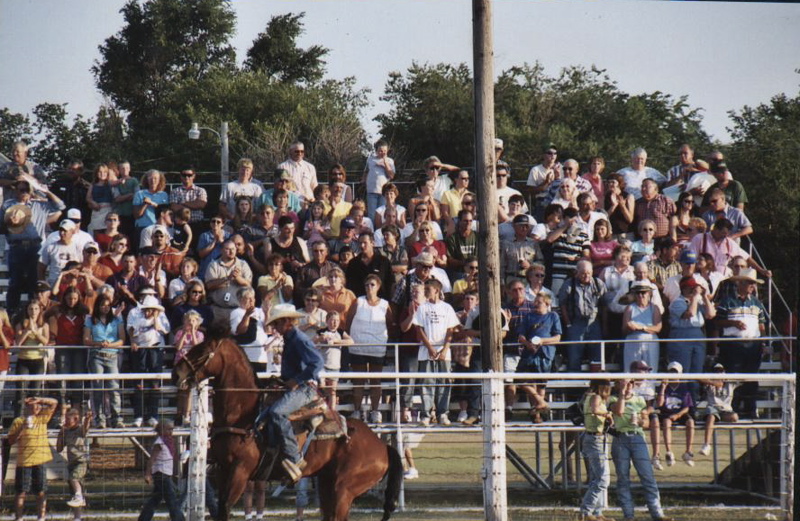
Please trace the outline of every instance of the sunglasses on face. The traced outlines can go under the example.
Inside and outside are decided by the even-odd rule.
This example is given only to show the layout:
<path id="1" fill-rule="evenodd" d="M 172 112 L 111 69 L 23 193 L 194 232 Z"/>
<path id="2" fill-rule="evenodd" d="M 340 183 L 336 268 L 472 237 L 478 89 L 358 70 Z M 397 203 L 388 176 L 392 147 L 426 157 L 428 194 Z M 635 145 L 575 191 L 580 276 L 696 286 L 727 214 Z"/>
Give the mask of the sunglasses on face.
<path id="1" fill-rule="evenodd" d="M 194 177 L 195 174 L 181 174 L 181 177 L 184 178 L 189 178 Z"/>
<path id="2" fill-rule="evenodd" d="M 429 171 L 437 171 L 441 169 L 441 167 L 437 166 L 430 166 L 426 169 Z"/>

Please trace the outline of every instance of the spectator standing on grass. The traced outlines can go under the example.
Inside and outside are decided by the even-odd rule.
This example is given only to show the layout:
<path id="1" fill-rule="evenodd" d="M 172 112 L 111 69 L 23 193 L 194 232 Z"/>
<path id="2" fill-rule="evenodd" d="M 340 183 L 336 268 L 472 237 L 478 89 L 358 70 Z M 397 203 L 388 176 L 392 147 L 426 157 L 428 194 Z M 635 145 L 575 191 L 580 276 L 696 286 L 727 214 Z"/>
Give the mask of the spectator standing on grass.
<path id="1" fill-rule="evenodd" d="M 15 418 L 10 428 L 7 439 L 8 445 L 18 444 L 17 459 L 15 475 L 15 496 L 14 507 L 16 520 L 21 521 L 23 517 L 26 494 L 31 493 L 36 494 L 37 503 L 36 508 L 38 520 L 43 521 L 46 515 L 46 496 L 47 484 L 45 464 L 52 460 L 51 449 L 47 439 L 47 426 L 55 411 L 58 401 L 52 398 L 30 397 L 24 400 L 23 416 Z"/>
<path id="2" fill-rule="evenodd" d="M 64 422 L 57 439 L 56 452 L 60 454 L 66 447 L 67 453 L 67 463 L 68 483 L 73 496 L 67 503 L 73 510 L 73 520 L 81 520 L 81 508 L 86 505 L 84 493 L 83 482 L 88 466 L 88 455 L 86 449 L 86 437 L 90 428 L 93 415 L 91 411 L 87 411 L 82 419 L 78 408 L 73 406 L 64 414 Z"/>
<path id="3" fill-rule="evenodd" d="M 170 420 L 163 420 L 156 428 L 157 437 L 146 465 L 144 477 L 146 484 L 153 484 L 152 494 L 143 507 L 138 520 L 143 521 L 150 521 L 153 517 L 155 508 L 159 506 L 162 500 L 167 504 L 171 521 L 183 521 L 184 517 L 180 507 L 175 485 L 173 481 L 173 470 L 177 456 L 175 439 L 173 437 L 174 423 Z"/>
<path id="4" fill-rule="evenodd" d="M 451 359 L 450 346 L 454 331 L 461 325 L 455 312 L 450 305 L 440 300 L 442 285 L 437 279 L 430 279 L 425 282 L 424 287 L 426 301 L 415 312 L 413 322 L 417 329 L 417 334 L 421 344 L 418 352 L 419 372 L 438 374 L 450 373 L 450 363 Z M 422 383 L 422 396 L 423 408 L 420 421 L 423 426 L 431 425 L 431 411 L 435 408 L 439 425 L 446 426 L 451 424 L 448 413 L 451 385 L 450 379 L 425 378 Z"/>
<path id="5" fill-rule="evenodd" d="M 590 388 L 583 398 L 583 413 L 585 429 L 581 439 L 582 454 L 587 465 L 589 482 L 581 504 L 581 513 L 583 521 L 597 521 L 608 520 L 602 514 L 605 498 L 610 480 L 610 473 L 608 459 L 608 444 L 607 427 L 613 419 L 613 415 L 608 409 L 608 401 L 613 387 L 609 380 L 591 380 Z"/>
<path id="6" fill-rule="evenodd" d="M 648 424 L 648 407 L 643 397 L 634 394 L 635 383 L 630 380 L 619 380 L 617 386 L 617 395 L 610 398 L 610 408 L 613 415 L 616 432 L 612 442 L 612 455 L 617 477 L 617 496 L 626 521 L 634 521 L 634 504 L 631 490 L 630 475 L 631 463 L 635 467 L 642 486 L 649 513 L 653 521 L 673 521 L 669 518 L 664 516 L 660 501 L 660 495 L 653 471 L 643 430 Z"/>

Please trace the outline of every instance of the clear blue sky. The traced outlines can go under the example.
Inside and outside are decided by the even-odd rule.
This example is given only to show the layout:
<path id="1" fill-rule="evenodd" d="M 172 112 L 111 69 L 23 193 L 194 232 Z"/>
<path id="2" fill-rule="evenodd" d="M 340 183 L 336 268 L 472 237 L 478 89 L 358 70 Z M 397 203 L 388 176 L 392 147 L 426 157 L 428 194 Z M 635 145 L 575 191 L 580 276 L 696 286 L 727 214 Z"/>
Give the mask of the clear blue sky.
<path id="1" fill-rule="evenodd" d="M 800 78 L 797 73 L 800 42 L 800 4 L 695 2 L 543 0 L 496 0 L 494 6 L 496 72 L 517 64 L 539 60 L 552 75 L 565 66 L 577 64 L 605 68 L 623 90 L 632 94 L 658 90 L 677 96 L 688 95 L 691 106 L 704 108 L 704 126 L 716 138 L 726 140 L 727 111 L 764 102 L 781 91 L 796 95 Z M 359 87 L 370 87 L 374 104 L 365 116 L 366 127 L 373 134 L 378 127 L 370 119 L 388 107 L 378 100 L 390 71 L 404 71 L 414 59 L 419 62 L 471 62 L 471 2 L 467 0 L 269 0 L 234 0 L 238 21 L 234 42 L 240 61 L 254 38 L 274 14 L 305 11 L 306 33 L 299 42 L 303 46 L 317 43 L 328 47 L 328 77 L 356 76 Z M 29 112 L 39 102 L 69 103 L 70 112 L 93 115 L 102 100 L 89 69 L 98 56 L 97 46 L 121 27 L 120 0 L 0 0 L 0 105 L 17 112 Z"/>

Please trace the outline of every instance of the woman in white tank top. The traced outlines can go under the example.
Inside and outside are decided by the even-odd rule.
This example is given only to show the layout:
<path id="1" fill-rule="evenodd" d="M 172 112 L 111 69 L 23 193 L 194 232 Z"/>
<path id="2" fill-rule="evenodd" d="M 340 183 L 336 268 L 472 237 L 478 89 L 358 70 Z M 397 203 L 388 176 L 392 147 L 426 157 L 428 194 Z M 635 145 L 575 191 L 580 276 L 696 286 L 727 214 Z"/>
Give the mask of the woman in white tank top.
<path id="1" fill-rule="evenodd" d="M 393 323 L 392 312 L 387 301 L 378 297 L 381 284 L 380 278 L 372 274 L 365 278 L 365 289 L 366 295 L 358 298 L 355 305 L 351 309 L 351 314 L 348 321 L 350 334 L 355 344 L 349 347 L 351 358 L 351 369 L 356 372 L 382 372 L 387 343 L 389 338 L 388 325 Z M 381 394 L 380 380 L 377 378 L 369 380 L 370 390 L 371 413 L 368 421 L 379 424 L 382 420 L 379 410 Z M 353 385 L 354 403 L 354 418 L 361 418 L 361 407 L 364 391 L 363 380 L 355 380 Z"/>

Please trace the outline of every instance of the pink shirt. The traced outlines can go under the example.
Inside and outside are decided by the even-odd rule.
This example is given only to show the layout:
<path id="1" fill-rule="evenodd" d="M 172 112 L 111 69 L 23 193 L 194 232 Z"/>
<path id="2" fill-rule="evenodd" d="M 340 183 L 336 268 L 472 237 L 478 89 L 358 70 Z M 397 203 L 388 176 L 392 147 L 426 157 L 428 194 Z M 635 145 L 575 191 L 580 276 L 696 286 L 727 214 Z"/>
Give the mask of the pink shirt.
<path id="1" fill-rule="evenodd" d="M 729 273 L 728 264 L 733 257 L 740 256 L 747 260 L 750 257 L 748 253 L 741 248 L 735 241 L 729 238 L 724 239 L 718 243 L 716 243 L 711 233 L 697 234 L 690 242 L 690 247 L 696 254 L 706 253 L 710 254 L 714 259 L 715 265 L 715 271 L 725 274 Z"/>

